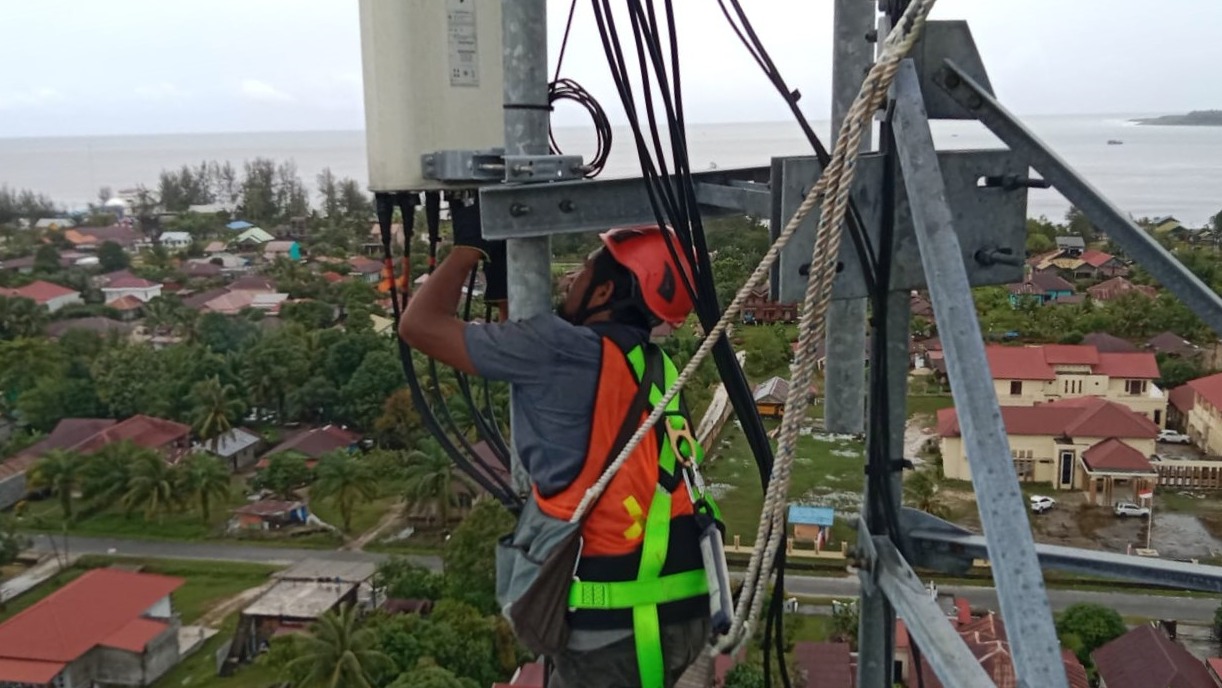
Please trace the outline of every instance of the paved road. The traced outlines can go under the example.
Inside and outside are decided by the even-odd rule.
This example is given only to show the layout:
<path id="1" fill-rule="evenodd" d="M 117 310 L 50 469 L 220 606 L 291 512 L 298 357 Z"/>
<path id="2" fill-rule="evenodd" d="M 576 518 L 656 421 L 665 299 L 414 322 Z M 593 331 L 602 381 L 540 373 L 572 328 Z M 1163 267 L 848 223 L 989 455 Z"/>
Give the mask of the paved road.
<path id="1" fill-rule="evenodd" d="M 390 555 L 369 552 L 287 548 L 208 542 L 181 542 L 69 536 L 68 551 L 73 554 L 110 554 L 140 557 L 252 562 L 285 565 L 312 558 L 346 561 L 382 561 Z M 1148 618 L 1173 618 L 1185 622 L 1211 623 L 1217 603 L 1200 598 L 1052 589 L 1049 598 L 1054 610 L 1058 611 L 1076 602 L 1094 602 L 1115 609 L 1124 616 Z M 787 575 L 786 590 L 796 595 L 834 597 L 855 597 L 859 592 L 856 577 L 816 577 Z M 939 591 L 965 597 L 973 607 L 999 609 L 995 589 L 987 587 L 939 585 Z M 409 558 L 434 570 L 441 570 L 441 558 L 434 556 L 414 555 Z M 49 553 L 53 550 L 49 535 L 32 536 L 34 550 Z M 56 536 L 56 545 L 62 549 L 63 537 Z"/>
<path id="2" fill-rule="evenodd" d="M 210 542 L 189 542 L 70 536 L 66 539 L 69 554 L 108 554 L 137 557 L 252 562 L 286 566 L 307 559 L 324 559 L 342 561 L 383 561 L 391 555 L 371 552 L 289 548 Z M 57 548 L 62 552 L 64 548 L 64 536 L 54 536 L 54 546 L 50 535 L 41 534 L 30 536 L 33 541 L 31 549 L 41 553 L 51 553 Z M 422 565 L 439 570 L 441 566 L 440 558 L 433 556 L 409 556 Z"/>

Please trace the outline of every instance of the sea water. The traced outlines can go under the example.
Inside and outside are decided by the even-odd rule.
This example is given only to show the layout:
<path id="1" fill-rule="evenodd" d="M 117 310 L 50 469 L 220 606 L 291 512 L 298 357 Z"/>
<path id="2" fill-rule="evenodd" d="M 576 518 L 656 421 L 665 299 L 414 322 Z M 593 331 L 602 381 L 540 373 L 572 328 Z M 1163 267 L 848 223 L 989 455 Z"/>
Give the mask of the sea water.
<path id="1" fill-rule="evenodd" d="M 364 183 L 366 176 L 366 142 L 362 131 L 323 131 L 315 132 L 269 132 L 0 139 L 0 184 L 39 191 L 74 209 L 96 200 L 99 188 L 123 189 L 143 184 L 155 189 L 159 171 L 208 160 L 231 161 L 240 172 L 243 161 L 259 157 L 293 161 L 307 187 L 314 189 L 316 175 L 324 168 Z M 1200 226 L 1222 209 L 1222 127 L 1135 126 L 1130 120 L 1137 115 L 1029 116 L 1023 122 L 1120 208 L 1136 218 L 1172 215 L 1190 226 Z M 688 124 L 688 147 L 694 171 L 768 165 L 771 156 L 809 155 L 812 151 L 792 121 L 725 124 Z M 979 122 L 939 121 L 933 123 L 936 142 L 941 148 L 995 148 L 1001 145 Z M 615 127 L 612 152 L 603 177 L 622 177 L 640 174 L 631 132 L 625 127 Z M 1029 195 L 1029 215 L 1061 219 L 1069 205 L 1055 190 L 1036 190 Z M 594 136 L 588 128 L 568 127 L 556 131 L 559 146 L 566 152 L 591 156 Z M 828 146 L 828 122 L 814 122 L 815 128 Z"/>

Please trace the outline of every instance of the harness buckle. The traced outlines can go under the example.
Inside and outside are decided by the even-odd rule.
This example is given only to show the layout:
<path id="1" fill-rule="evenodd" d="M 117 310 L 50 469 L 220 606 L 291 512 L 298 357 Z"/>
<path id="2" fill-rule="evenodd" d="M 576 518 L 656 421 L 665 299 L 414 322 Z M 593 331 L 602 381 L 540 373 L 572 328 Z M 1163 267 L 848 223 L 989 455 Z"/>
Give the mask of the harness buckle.
<path id="1" fill-rule="evenodd" d="M 673 418 L 678 418 L 680 422 L 679 427 L 675 426 L 668 417 L 664 424 L 671 448 L 677 462 L 685 468 L 692 466 L 697 446 L 697 441 L 689 426 L 687 418 L 681 414 L 674 414 Z M 691 452 L 691 456 L 685 455 L 681 450 L 682 444 L 685 440 Z"/>

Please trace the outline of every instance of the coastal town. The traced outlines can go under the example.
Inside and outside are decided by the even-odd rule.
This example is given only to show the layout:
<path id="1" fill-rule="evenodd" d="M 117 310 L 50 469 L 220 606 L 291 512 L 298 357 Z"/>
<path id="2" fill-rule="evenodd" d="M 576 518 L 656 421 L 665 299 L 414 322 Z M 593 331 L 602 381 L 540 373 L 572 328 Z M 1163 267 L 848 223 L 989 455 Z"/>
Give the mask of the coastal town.
<path id="1" fill-rule="evenodd" d="M 0 466 L 3 567 L 0 666 L 39 686 L 56 676 L 162 687 L 197 676 L 208 685 L 259 686 L 290 669 L 302 636 L 322 623 L 358 623 L 339 614 L 350 603 L 384 612 L 369 627 L 417 635 L 461 628 L 489 649 L 479 662 L 423 653 L 447 671 L 486 684 L 539 685 L 540 664 L 459 621 L 491 611 L 489 570 L 469 564 L 491 557 L 490 535 L 508 528 L 507 514 L 460 473 L 427 437 L 400 378 L 379 231 L 368 199 L 349 181 L 319 176 L 320 208 L 292 200 L 305 186 L 288 174 L 255 214 L 257 185 L 225 197 L 204 165 L 166 174 L 159 190 L 104 191 L 86 213 L 50 215 L 9 203 L 0 246 L 0 364 L 3 377 L 4 459 Z M 1037 541 L 1212 564 L 1222 552 L 1222 346 L 1201 323 L 1073 211 L 1062 223 L 1031 219 L 1023 281 L 976 291 L 991 375 Z M 828 435 L 821 430 L 821 382 L 814 389 L 790 506 L 790 551 L 800 583 L 792 584 L 793 670 L 812 686 L 847 686 L 855 667 L 856 613 L 841 589 L 861 488 L 862 438 Z M 1126 667 L 1139 655 L 1196 686 L 1221 685 L 1215 601 L 1204 599 L 1189 616 L 1156 613 L 1159 592 L 1128 585 L 1117 603 L 1093 602 L 1090 581 L 1057 578 L 1049 585 L 1080 591 L 1084 602 L 1058 609 L 1071 685 L 1125 686 Z M 972 530 L 980 524 L 936 322 L 927 293 L 912 293 L 908 447 L 916 467 L 905 476 L 905 499 L 911 505 Z M 716 402 L 716 373 L 707 370 L 690 394 L 711 456 L 708 474 L 723 506 L 730 553 L 748 550 L 759 501 L 745 477 L 751 460 L 730 413 Z M 753 293 L 734 333 L 762 417 L 774 428 L 787 396 L 798 305 L 775 302 L 766 286 Z M 988 590 L 987 566 L 932 590 L 953 626 L 996 677 L 1011 671 L 1004 623 L 973 589 Z M 709 227 L 718 277 L 735 284 L 768 246 L 766 229 L 745 218 Z M 1149 232 L 1212 285 L 1222 226 L 1186 227 L 1170 217 L 1142 221 Z M 756 661 L 745 654 L 694 666 L 688 685 L 733 686 Z M 40 619 L 60 608 L 79 610 L 96 621 L 71 640 L 39 638 Z M 897 682 L 936 685 L 929 666 L 911 654 L 902 620 L 897 624 Z M 407 236 L 412 282 L 427 280 L 426 255 L 447 250 L 416 233 Z M 556 244 L 557 288 L 586 250 L 589 236 Z M 654 333 L 680 362 L 695 348 L 698 326 Z M 477 412 L 442 378 L 459 426 L 471 432 Z M 246 560 L 196 567 L 174 558 L 177 551 Z M 505 477 L 506 469 L 477 441 L 480 470 Z M 507 419 L 507 391 L 494 386 L 488 391 L 494 417 Z M 1111 630 L 1104 636 L 1075 636 L 1101 623 Z M 199 177 L 202 193 L 174 195 Z M 469 296 L 483 315 L 478 279 Z"/>

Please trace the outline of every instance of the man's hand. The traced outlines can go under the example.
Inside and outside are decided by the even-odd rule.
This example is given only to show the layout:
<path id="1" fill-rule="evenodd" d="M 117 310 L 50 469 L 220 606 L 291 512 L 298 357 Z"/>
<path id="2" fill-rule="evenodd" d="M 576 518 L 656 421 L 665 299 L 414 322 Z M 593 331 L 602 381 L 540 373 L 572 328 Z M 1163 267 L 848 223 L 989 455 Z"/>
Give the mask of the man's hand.
<path id="1" fill-rule="evenodd" d="M 462 202 L 450 203 L 454 242 L 454 246 L 467 246 L 480 251 L 486 261 L 494 260 L 499 252 L 500 260 L 504 260 L 504 241 L 487 241 L 482 236 L 479 205 L 477 198 L 469 205 Z"/>

